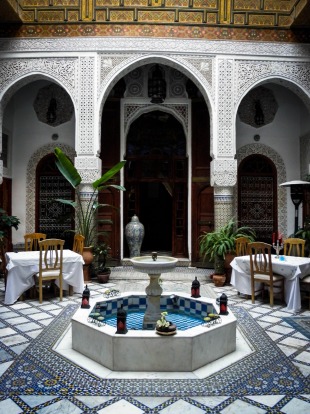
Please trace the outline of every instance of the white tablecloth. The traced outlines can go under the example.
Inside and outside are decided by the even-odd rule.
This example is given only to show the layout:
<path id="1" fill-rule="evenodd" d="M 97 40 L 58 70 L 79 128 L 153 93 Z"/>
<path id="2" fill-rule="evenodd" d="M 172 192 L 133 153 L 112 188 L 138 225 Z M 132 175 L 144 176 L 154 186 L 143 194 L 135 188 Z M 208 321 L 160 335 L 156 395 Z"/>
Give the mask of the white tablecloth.
<path id="1" fill-rule="evenodd" d="M 299 280 L 310 274 L 310 259 L 306 258 L 291 256 L 285 256 L 283 261 L 273 255 L 272 256 L 272 263 L 273 273 L 285 276 L 285 299 L 287 306 L 287 310 L 298 312 L 301 307 L 301 300 Z M 249 256 L 241 256 L 233 259 L 231 263 L 232 268 L 231 283 L 240 293 L 251 295 L 250 268 L 250 260 Z"/>
<path id="2" fill-rule="evenodd" d="M 26 252 L 17 252 L 19 253 L 10 252 L 6 253 L 7 267 L 8 272 L 7 277 L 7 281 L 4 304 L 12 304 L 16 302 L 22 293 L 23 293 L 34 285 L 34 280 L 33 275 L 39 271 L 39 251 L 30 251 Z M 69 286 L 73 286 L 73 291 L 77 293 L 82 293 L 84 288 L 83 266 L 84 262 L 82 256 L 70 250 L 63 250 L 63 289 L 68 290 Z"/>

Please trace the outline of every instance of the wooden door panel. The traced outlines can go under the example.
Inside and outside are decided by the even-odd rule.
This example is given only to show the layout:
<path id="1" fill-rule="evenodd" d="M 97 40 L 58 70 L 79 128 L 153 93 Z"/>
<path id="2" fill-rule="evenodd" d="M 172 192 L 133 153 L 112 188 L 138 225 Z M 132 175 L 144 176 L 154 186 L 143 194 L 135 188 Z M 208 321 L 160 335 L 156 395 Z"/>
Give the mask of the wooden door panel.
<path id="1" fill-rule="evenodd" d="M 211 187 L 205 183 L 193 183 L 192 188 L 192 209 L 193 213 L 192 218 L 192 262 L 195 263 L 201 262 L 199 251 L 199 236 L 205 232 L 210 232 L 214 230 L 214 194 L 213 187 Z"/>
<path id="2" fill-rule="evenodd" d="M 108 99 L 104 107 L 102 115 L 101 142 L 101 153 L 100 157 L 102 161 L 102 174 L 120 161 L 120 103 L 119 98 L 114 99 L 116 100 Z M 111 249 L 110 254 L 114 260 L 119 261 L 120 257 L 120 237 L 121 219 L 119 210 L 120 202 L 120 195 L 118 191 L 110 190 L 99 193 L 99 201 L 104 204 L 110 204 L 117 208 L 101 208 L 98 215 L 99 220 L 104 219 L 112 220 L 113 224 L 106 225 L 99 224 L 98 231 L 103 230 L 107 232 L 108 239 Z M 114 177 L 114 184 L 120 184 L 119 174 L 117 177 Z"/>
<path id="3" fill-rule="evenodd" d="M 0 186 L 0 207 L 4 210 L 5 210 L 8 215 L 12 215 L 12 180 L 4 177 L 3 180 L 2 184 Z M 5 240 L 5 251 L 11 251 L 13 246 L 12 245 L 12 230 L 10 230 L 8 234 L 9 238 Z"/>
<path id="4" fill-rule="evenodd" d="M 259 154 L 247 156 L 241 163 L 238 170 L 238 218 L 240 226 L 251 226 L 256 232 L 257 240 L 269 243 L 271 243 L 271 237 L 272 233 L 278 230 L 277 199 L 277 172 L 274 163 L 268 158 Z"/>
<path id="5" fill-rule="evenodd" d="M 99 236 L 99 240 L 101 239 L 106 242 L 107 242 L 111 249 L 110 254 L 113 259 L 119 261 L 120 259 L 120 246 L 119 239 L 115 236 L 120 233 L 120 214 L 118 206 L 120 205 L 120 195 L 118 191 L 106 190 L 99 193 L 99 202 L 102 204 L 109 204 L 118 208 L 106 207 L 99 208 L 98 213 L 98 232 L 104 232 L 104 235 Z"/>
<path id="6" fill-rule="evenodd" d="M 203 99 L 200 99 L 192 102 L 192 263 L 197 265 L 201 260 L 199 256 L 199 236 L 205 231 L 212 231 L 214 227 L 214 210 L 213 189 L 210 185 L 210 165 L 211 161 L 210 150 L 210 119 L 208 109 Z"/>

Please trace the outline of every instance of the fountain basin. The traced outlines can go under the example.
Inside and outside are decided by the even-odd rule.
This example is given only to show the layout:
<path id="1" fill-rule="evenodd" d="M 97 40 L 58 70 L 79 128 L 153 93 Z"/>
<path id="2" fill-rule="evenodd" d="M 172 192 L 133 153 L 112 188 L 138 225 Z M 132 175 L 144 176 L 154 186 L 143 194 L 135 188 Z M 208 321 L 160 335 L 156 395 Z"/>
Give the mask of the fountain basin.
<path id="1" fill-rule="evenodd" d="M 85 309 L 79 309 L 72 319 L 72 348 L 113 371 L 185 372 L 195 370 L 236 350 L 236 319 L 232 313 L 222 316 L 222 323 L 207 328 L 201 325 L 182 331 L 178 330 L 176 334 L 168 337 L 159 335 L 153 330 L 128 330 L 126 335 L 116 334 L 116 327 L 106 325 L 99 327 L 88 321 L 90 311 Z M 179 295 L 179 304 L 184 303 L 184 308 L 191 314 L 204 316 L 214 309 L 218 312 L 218 306 L 215 299 L 207 298 L 192 299 L 186 292 Z M 116 298 L 100 301 L 100 303 L 106 302 L 106 309 L 107 315 L 117 311 L 121 304 L 128 310 L 129 303 L 135 303 L 141 310 L 145 305 L 145 294 L 130 292 L 123 294 Z M 161 297 L 161 307 L 169 312 L 169 298 L 174 293 L 167 293 Z M 91 299 L 91 307 L 95 307 L 96 302 Z"/>
<path id="2" fill-rule="evenodd" d="M 130 259 L 133 266 L 137 271 L 149 274 L 149 275 L 156 274 L 154 275 L 168 272 L 175 268 L 178 261 L 178 259 L 172 257 L 166 256 L 157 256 L 157 260 L 153 260 L 152 256 L 141 256 L 135 257 Z"/>

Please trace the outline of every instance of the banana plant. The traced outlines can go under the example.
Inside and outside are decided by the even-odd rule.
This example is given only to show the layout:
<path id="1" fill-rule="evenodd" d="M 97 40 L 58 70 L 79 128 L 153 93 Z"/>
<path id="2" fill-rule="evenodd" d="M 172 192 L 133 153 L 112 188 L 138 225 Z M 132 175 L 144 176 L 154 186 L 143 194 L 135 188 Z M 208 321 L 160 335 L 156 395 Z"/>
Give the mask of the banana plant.
<path id="1" fill-rule="evenodd" d="M 92 183 L 93 191 L 89 199 L 86 203 L 82 203 L 79 187 L 82 181 L 82 179 L 79 173 L 71 161 L 60 148 L 56 147 L 54 151 L 56 158 L 56 165 L 58 169 L 64 177 L 71 185 L 75 191 L 75 200 L 61 199 L 56 199 L 57 202 L 72 206 L 75 212 L 75 231 L 85 237 L 84 246 L 92 246 L 94 242 L 98 223 L 95 219 L 95 214 L 99 208 L 110 207 L 117 208 L 109 204 L 100 204 L 98 201 L 98 192 L 110 188 L 114 188 L 120 191 L 125 191 L 126 189 L 122 186 L 110 183 L 110 180 L 122 169 L 126 162 L 127 161 L 122 161 L 116 164 L 98 179 Z M 111 223 L 111 220 L 101 220 L 101 223 Z"/>

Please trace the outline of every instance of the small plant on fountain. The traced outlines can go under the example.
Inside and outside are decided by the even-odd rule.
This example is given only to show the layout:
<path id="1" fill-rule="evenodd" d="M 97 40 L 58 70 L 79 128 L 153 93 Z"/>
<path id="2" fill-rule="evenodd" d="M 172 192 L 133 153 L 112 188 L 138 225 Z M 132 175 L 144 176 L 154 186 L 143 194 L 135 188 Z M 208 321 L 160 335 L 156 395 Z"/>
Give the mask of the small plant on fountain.
<path id="1" fill-rule="evenodd" d="M 158 321 L 157 319 L 156 328 L 165 328 L 169 327 L 170 323 L 170 322 L 166 320 L 166 316 L 168 315 L 168 312 L 164 311 L 165 312 L 161 312 L 161 317 Z"/>
<path id="2" fill-rule="evenodd" d="M 159 334 L 166 335 L 171 335 L 175 333 L 176 333 L 176 325 L 171 322 L 166 320 L 166 316 L 168 315 L 168 312 L 164 311 L 162 312 L 161 313 L 161 317 L 156 323 L 156 330 Z"/>

